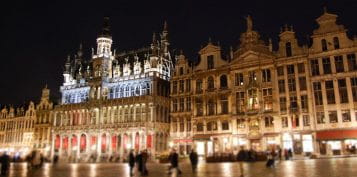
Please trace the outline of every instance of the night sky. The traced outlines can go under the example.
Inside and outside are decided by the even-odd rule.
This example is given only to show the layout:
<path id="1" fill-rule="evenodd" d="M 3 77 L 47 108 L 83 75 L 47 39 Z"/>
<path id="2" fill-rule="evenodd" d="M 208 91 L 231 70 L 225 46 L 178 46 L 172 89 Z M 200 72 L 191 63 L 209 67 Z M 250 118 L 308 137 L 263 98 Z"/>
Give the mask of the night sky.
<path id="1" fill-rule="evenodd" d="M 239 35 L 246 30 L 245 18 L 248 14 L 252 15 L 254 28 L 258 31 L 266 42 L 269 38 L 272 38 L 276 49 L 278 36 L 281 27 L 285 24 L 293 25 L 300 42 L 302 44 L 317 26 L 315 19 L 323 13 L 323 6 L 327 6 L 328 11 L 339 15 L 339 23 L 348 28 L 350 37 L 355 35 L 357 30 L 356 14 L 357 0 L 331 0 L 327 1 L 315 0 L 278 1 L 270 0 L 228 1 L 209 1 L 183 0 L 175 2 L 170 0 L 162 1 L 146 1 L 140 2 L 135 0 L 106 2 L 102 1 L 86 1 L 80 2 L 76 0 L 67 2 L 29 1 L 8 2 L 13 3 L 3 7 L 1 18 L 1 31 L 0 48 L 1 55 L 0 74 L 2 79 L 0 83 L 0 106 L 11 104 L 16 105 L 27 103 L 31 100 L 36 102 L 40 99 L 41 89 L 47 84 L 51 91 L 51 99 L 57 103 L 60 96 L 59 88 L 63 80 L 62 71 L 67 54 L 74 56 L 81 42 L 85 50 L 85 56 L 89 56 L 91 47 L 96 48 L 95 40 L 101 28 L 104 16 L 109 16 L 110 20 L 115 49 L 121 51 L 139 48 L 150 44 L 153 32 L 161 32 L 165 20 L 167 20 L 171 45 L 171 49 L 183 50 L 185 55 L 191 59 L 197 58 L 197 53 L 201 46 L 205 45 L 211 36 L 213 42 L 219 41 L 223 48 L 228 49 L 232 44 L 235 48 L 239 43 Z"/>

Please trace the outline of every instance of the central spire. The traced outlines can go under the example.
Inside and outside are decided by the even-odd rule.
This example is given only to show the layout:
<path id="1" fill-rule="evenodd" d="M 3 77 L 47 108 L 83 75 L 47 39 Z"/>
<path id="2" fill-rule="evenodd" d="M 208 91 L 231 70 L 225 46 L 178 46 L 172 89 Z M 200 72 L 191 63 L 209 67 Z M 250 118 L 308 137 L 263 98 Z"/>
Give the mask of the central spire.
<path id="1" fill-rule="evenodd" d="M 246 19 L 247 23 L 247 31 L 252 31 L 253 27 L 253 24 L 252 19 L 250 15 L 248 15 Z"/>
<path id="2" fill-rule="evenodd" d="M 102 30 L 100 34 L 101 37 L 111 37 L 110 27 L 109 22 L 109 17 L 104 17 L 103 25 Z"/>

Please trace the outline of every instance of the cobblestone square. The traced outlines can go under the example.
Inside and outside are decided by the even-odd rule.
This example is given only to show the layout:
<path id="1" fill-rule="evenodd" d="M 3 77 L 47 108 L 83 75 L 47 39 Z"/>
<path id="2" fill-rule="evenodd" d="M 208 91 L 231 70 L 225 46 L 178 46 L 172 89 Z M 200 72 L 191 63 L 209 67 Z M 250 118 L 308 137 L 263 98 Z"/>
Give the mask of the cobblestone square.
<path id="1" fill-rule="evenodd" d="M 357 174 L 357 158 L 338 158 L 334 159 L 301 160 L 277 162 L 275 168 L 266 168 L 264 162 L 248 163 L 244 164 L 244 176 L 249 177 L 320 177 L 347 177 L 347 176 L 351 177 Z M 32 170 L 28 169 L 26 163 L 17 163 L 11 165 L 9 177 L 124 177 L 129 176 L 128 164 L 122 163 L 112 163 L 92 164 L 88 163 L 76 164 L 58 164 L 54 165 L 46 163 L 43 168 Z M 186 162 L 183 162 L 179 164 L 182 171 L 182 177 L 235 177 L 240 175 L 239 167 L 237 163 L 207 163 L 201 162 L 198 167 L 196 175 L 191 172 L 190 164 Z M 167 176 L 167 164 L 148 163 L 149 177 L 160 177 Z M 141 175 L 135 174 L 136 177 Z"/>

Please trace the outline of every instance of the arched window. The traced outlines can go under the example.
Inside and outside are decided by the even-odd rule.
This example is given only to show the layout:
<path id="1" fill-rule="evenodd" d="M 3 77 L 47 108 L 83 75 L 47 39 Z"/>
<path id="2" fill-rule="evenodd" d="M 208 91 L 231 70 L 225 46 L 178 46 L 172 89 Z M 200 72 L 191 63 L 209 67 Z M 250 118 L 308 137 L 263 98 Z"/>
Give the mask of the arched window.
<path id="1" fill-rule="evenodd" d="M 222 75 L 220 78 L 220 88 L 227 88 L 228 87 L 227 82 L 227 76 L 226 75 Z"/>
<path id="2" fill-rule="evenodd" d="M 327 51 L 327 43 L 325 39 L 322 39 L 321 42 L 322 47 L 322 51 Z"/>
<path id="3" fill-rule="evenodd" d="M 285 45 L 286 52 L 286 56 L 288 57 L 292 56 L 292 52 L 291 43 L 289 42 L 288 41 Z"/>
<path id="4" fill-rule="evenodd" d="M 338 37 L 334 37 L 333 39 L 334 47 L 335 49 L 339 49 L 340 47 L 339 42 L 339 38 Z"/>
<path id="5" fill-rule="evenodd" d="M 214 80 L 212 76 L 209 76 L 207 80 L 208 84 L 208 90 L 213 90 L 214 88 Z"/>

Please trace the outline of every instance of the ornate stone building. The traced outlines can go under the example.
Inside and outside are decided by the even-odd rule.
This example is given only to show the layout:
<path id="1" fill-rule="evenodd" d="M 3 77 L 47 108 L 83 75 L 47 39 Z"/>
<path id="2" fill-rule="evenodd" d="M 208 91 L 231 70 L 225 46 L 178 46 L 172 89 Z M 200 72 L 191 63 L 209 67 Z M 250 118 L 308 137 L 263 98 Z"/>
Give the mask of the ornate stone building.
<path id="1" fill-rule="evenodd" d="M 32 150 L 33 144 L 34 123 L 36 116 L 35 104 L 31 101 L 26 110 L 24 107 L 18 108 L 10 107 L 9 109 L 5 107 L 1 110 L 0 117 L 0 150 L 8 152 L 11 155 L 20 157 L 25 155 Z"/>
<path id="2" fill-rule="evenodd" d="M 279 45 L 277 51 L 273 51 L 271 40 L 268 44 L 261 40 L 258 32 L 253 29 L 253 23 L 251 17 L 247 17 L 247 28 L 240 38 L 240 46 L 235 50 L 231 49 L 228 57 L 221 56 L 223 52 L 219 45 L 215 45 L 211 41 L 199 51 L 200 59 L 196 65 L 190 66 L 188 60 L 182 55 L 178 57 L 171 83 L 171 141 L 183 154 L 194 146 L 200 155 L 212 155 L 216 153 L 226 153 L 236 152 L 240 146 L 261 151 L 278 146 L 285 149 L 292 149 L 295 154 L 300 155 L 313 153 L 322 154 L 346 154 L 351 147 L 357 145 L 357 65 L 356 61 L 357 39 L 349 39 L 343 26 L 336 24 L 337 15 L 325 12 L 316 20 L 319 26 L 312 34 L 312 45 L 299 45 L 292 27 L 284 26 L 279 35 Z"/>
<path id="3" fill-rule="evenodd" d="M 52 144 L 51 137 L 51 127 L 52 117 L 51 112 L 53 108 L 53 104 L 50 100 L 49 95 L 50 97 L 50 91 L 46 86 L 42 91 L 42 95 L 39 104 L 36 105 L 36 116 L 34 124 L 34 133 L 33 144 L 33 148 L 41 151 L 45 156 L 49 156 L 50 154 L 51 142 Z"/>
<path id="4" fill-rule="evenodd" d="M 53 117 L 52 152 L 61 155 L 63 160 L 67 157 L 71 160 L 88 161 L 104 161 L 118 159 L 118 157 L 125 157 L 129 149 L 141 150 L 146 149 L 153 155 L 167 149 L 167 142 L 169 134 L 169 81 L 173 67 L 169 50 L 168 32 L 166 22 L 158 40 L 155 33 L 149 47 L 127 52 L 117 53 L 111 49 L 113 41 L 110 32 L 108 18 L 105 18 L 103 28 L 97 39 L 97 49 L 95 53 L 92 48 L 92 55 L 89 61 L 83 59 L 81 47 L 74 59 L 69 58 L 65 64 L 64 81 L 60 89 L 62 96 L 61 103 L 53 109 Z"/>

